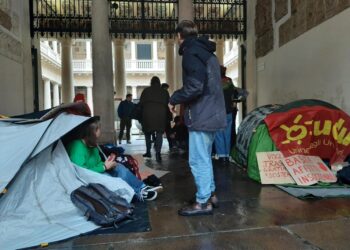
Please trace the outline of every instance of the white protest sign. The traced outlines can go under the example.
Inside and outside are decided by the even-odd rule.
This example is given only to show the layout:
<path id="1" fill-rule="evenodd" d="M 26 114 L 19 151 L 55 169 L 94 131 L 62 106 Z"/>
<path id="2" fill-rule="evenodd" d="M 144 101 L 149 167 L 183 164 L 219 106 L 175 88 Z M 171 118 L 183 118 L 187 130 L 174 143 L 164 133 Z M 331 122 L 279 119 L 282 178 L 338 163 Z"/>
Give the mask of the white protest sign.
<path id="1" fill-rule="evenodd" d="M 283 165 L 281 160 L 283 157 L 282 153 L 278 151 L 274 152 L 256 152 L 261 181 L 262 184 L 286 184 L 295 183 L 295 182 Z"/>
<path id="2" fill-rule="evenodd" d="M 320 181 L 330 183 L 336 182 L 338 180 L 335 176 L 331 171 L 325 164 L 320 157 L 316 156 L 296 155 L 292 155 L 294 156 L 285 157 L 281 160 L 286 168 L 298 185 L 306 186 L 314 184 Z"/>

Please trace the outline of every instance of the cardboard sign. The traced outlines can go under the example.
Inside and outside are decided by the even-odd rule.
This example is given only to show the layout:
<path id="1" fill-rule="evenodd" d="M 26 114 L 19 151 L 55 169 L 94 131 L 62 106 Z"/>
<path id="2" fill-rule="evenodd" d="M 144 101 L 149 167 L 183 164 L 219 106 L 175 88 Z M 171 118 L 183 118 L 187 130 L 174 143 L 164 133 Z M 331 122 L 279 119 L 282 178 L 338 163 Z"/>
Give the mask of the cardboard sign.
<path id="1" fill-rule="evenodd" d="M 295 183 L 295 182 L 286 169 L 283 164 L 281 160 L 283 157 L 282 153 L 278 151 L 274 152 L 256 152 L 261 181 L 262 184 L 286 184 Z"/>
<path id="2" fill-rule="evenodd" d="M 337 181 L 337 179 L 331 171 L 318 156 L 295 155 L 291 156 L 282 158 L 282 161 L 287 170 L 293 178 L 298 185 L 306 186 L 314 184 L 319 181 L 323 182 L 332 183 Z"/>

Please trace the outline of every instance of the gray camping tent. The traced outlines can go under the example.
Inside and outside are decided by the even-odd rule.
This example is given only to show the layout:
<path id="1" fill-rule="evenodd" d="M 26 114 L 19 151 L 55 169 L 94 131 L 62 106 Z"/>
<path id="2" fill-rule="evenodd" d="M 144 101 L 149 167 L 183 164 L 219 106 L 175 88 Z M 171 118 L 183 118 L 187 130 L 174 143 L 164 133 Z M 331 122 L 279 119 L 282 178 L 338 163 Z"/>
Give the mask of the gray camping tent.
<path id="1" fill-rule="evenodd" d="M 60 140 L 62 136 L 89 118 L 75 115 L 70 115 L 63 113 L 57 117 L 43 122 L 18 124 L 5 120 L 0 121 L 0 190 L 2 194 L 0 201 L 0 249 L 13 249 L 29 247 L 61 240 L 82 234 L 98 228 L 95 224 L 87 220 L 70 200 L 70 193 L 80 186 L 91 182 L 100 183 L 104 185 L 129 201 L 133 198 L 134 192 L 130 186 L 121 179 L 97 173 L 74 165 L 70 160 Z"/>

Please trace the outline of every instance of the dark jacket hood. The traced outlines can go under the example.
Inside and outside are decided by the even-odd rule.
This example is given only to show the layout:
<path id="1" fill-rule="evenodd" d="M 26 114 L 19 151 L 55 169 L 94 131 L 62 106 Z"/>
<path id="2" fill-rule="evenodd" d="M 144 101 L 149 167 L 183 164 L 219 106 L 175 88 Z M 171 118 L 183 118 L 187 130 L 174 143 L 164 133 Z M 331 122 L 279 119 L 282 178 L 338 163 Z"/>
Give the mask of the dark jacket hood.
<path id="1" fill-rule="evenodd" d="M 211 54 L 215 52 L 216 50 L 216 43 L 209 40 L 207 36 L 203 36 L 198 38 L 194 36 L 193 37 L 189 37 L 184 40 L 184 41 L 180 46 L 179 51 L 179 55 L 183 55 L 184 51 L 190 48 L 191 48 L 191 52 L 195 53 L 196 54 L 200 54 L 204 52 L 208 52 Z"/>

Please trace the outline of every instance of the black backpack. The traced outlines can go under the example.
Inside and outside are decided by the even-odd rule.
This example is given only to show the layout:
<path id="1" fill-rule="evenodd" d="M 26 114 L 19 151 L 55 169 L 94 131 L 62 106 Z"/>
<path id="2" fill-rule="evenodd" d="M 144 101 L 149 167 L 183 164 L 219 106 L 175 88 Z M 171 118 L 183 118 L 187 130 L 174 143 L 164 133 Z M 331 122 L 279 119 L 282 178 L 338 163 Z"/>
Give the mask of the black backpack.
<path id="1" fill-rule="evenodd" d="M 85 217 L 96 224 L 104 227 L 108 227 L 113 226 L 117 228 L 117 224 L 127 219 L 132 219 L 133 206 L 124 199 L 108 189 L 104 186 L 100 184 L 95 183 L 91 183 L 86 186 L 82 186 L 74 190 L 71 194 L 71 199 L 74 204 L 83 212 Z"/>

